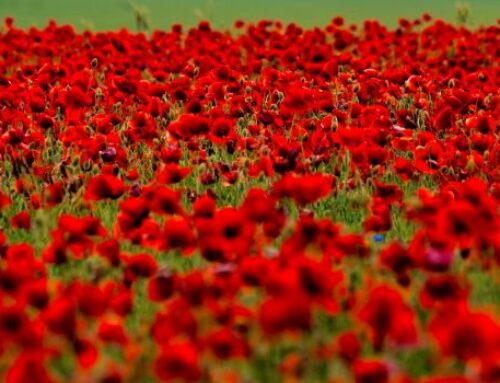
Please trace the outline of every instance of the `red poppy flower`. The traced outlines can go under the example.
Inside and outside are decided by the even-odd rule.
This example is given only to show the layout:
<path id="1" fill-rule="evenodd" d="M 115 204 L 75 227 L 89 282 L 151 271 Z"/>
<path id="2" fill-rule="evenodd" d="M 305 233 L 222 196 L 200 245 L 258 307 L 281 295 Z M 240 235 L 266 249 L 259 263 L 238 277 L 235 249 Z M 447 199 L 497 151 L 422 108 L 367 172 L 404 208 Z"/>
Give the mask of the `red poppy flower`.
<path id="1" fill-rule="evenodd" d="M 183 210 L 180 204 L 180 200 L 181 196 L 179 192 L 168 187 L 164 186 L 159 186 L 152 191 L 147 193 L 146 197 L 148 204 L 149 209 L 154 212 L 160 214 L 167 214 L 171 215 L 176 214 L 183 214 Z"/>
<path id="2" fill-rule="evenodd" d="M 196 243 L 196 239 L 193 232 L 190 222 L 184 218 L 173 218 L 166 221 L 163 232 L 159 240 L 159 245 L 160 249 L 164 250 L 181 249 L 186 255 L 193 251 Z"/>
<path id="3" fill-rule="evenodd" d="M 273 185 L 273 196 L 280 198 L 286 197 L 291 198 L 298 204 L 302 206 L 316 201 L 327 196 L 332 190 L 333 179 L 331 176 L 320 174 L 314 174 L 302 176 L 295 176 L 287 174 Z"/>
<path id="4" fill-rule="evenodd" d="M 280 105 L 280 111 L 283 115 L 296 113 L 301 114 L 308 112 L 312 107 L 313 99 L 311 90 L 298 87 L 290 86 L 285 92 L 284 97 L 284 101 Z"/>
<path id="5" fill-rule="evenodd" d="M 6 377 L 6 383 L 27 383 L 36 381 L 42 383 L 56 383 L 55 379 L 51 377 L 45 366 L 45 357 L 42 351 L 31 351 L 27 350 L 19 354 L 12 365 L 9 368 Z"/>
<path id="6" fill-rule="evenodd" d="M 158 275 L 151 279 L 148 283 L 148 295 L 149 299 L 156 302 L 160 302 L 169 299 L 173 294 L 175 290 L 175 276 L 167 270 L 161 270 Z"/>
<path id="7" fill-rule="evenodd" d="M 129 256 L 123 258 L 126 265 L 125 275 L 128 280 L 133 281 L 141 277 L 149 278 L 156 272 L 158 267 L 156 261 L 152 255 L 146 254 L 137 254 Z"/>
<path id="8" fill-rule="evenodd" d="M 170 342 L 175 336 L 185 336 L 191 339 L 195 339 L 198 331 L 198 324 L 188 301 L 180 298 L 176 299 L 174 298 L 166 304 L 164 311 L 157 313 L 151 329 L 153 339 L 159 344 L 164 344 Z"/>
<path id="9" fill-rule="evenodd" d="M 398 291 L 392 288 L 385 286 L 379 286 L 371 290 L 367 301 L 361 309 L 359 313 L 359 318 L 370 326 L 371 330 L 371 339 L 374 346 L 377 350 L 381 350 L 384 346 L 386 339 L 394 342 L 397 344 L 410 344 L 416 341 L 417 333 L 415 323 L 415 315 L 410 307 L 406 305 Z"/>
<path id="10" fill-rule="evenodd" d="M 110 298 L 110 292 L 99 287 L 81 283 L 76 281 L 70 288 L 75 299 L 78 310 L 83 314 L 90 317 L 100 317 L 107 310 Z"/>
<path id="11" fill-rule="evenodd" d="M 86 339 L 74 339 L 73 342 L 73 348 L 80 366 L 84 369 L 89 369 L 95 365 L 98 360 L 99 356 L 97 349 L 93 343 Z"/>
<path id="12" fill-rule="evenodd" d="M 389 370 L 387 366 L 382 362 L 378 360 L 359 360 L 354 363 L 353 367 L 353 371 L 356 383 L 389 383 Z"/>
<path id="13" fill-rule="evenodd" d="M 61 182 L 57 182 L 52 184 L 51 184 L 47 187 L 49 194 L 47 197 L 47 202 L 49 206 L 54 206 L 62 202 L 64 197 L 64 188 L 62 183 Z"/>
<path id="14" fill-rule="evenodd" d="M 413 268 L 417 266 L 416 260 L 414 260 L 409 251 L 398 242 L 394 241 L 389 246 L 382 250 L 379 259 L 382 265 L 386 267 L 396 274 L 399 282 L 404 285 L 409 283 L 409 278 L 408 271 Z"/>
<path id="15" fill-rule="evenodd" d="M 0 209 L 2 209 L 10 205 L 11 203 L 11 198 L 5 194 L 1 191 L 0 192 Z"/>
<path id="16" fill-rule="evenodd" d="M 178 121 L 171 123 L 168 128 L 169 133 L 176 138 L 186 140 L 194 136 L 197 136 L 205 134 L 209 132 L 209 123 L 208 119 L 202 116 L 195 115 L 191 114 L 185 114 L 180 117 Z"/>
<path id="17" fill-rule="evenodd" d="M 261 304 L 259 315 L 259 321 L 264 332 L 268 335 L 274 335 L 291 331 L 294 332 L 308 331 L 312 325 L 312 313 L 310 301 L 302 295 L 296 295 L 287 297 L 269 298 Z"/>
<path id="18" fill-rule="evenodd" d="M 169 163 L 164 166 L 162 170 L 159 171 L 158 176 L 158 182 L 165 184 L 174 184 L 178 183 L 184 179 L 190 173 L 190 169 L 186 167 L 182 167 L 175 163 Z"/>
<path id="19" fill-rule="evenodd" d="M 425 283 L 420 295 L 420 301 L 423 307 L 428 308 L 433 308 L 440 305 L 459 305 L 465 302 L 468 296 L 468 290 L 456 277 L 449 275 L 437 276 L 430 276 Z"/>
<path id="20" fill-rule="evenodd" d="M 346 361 L 349 363 L 351 363 L 360 357 L 362 345 L 358 337 L 354 333 L 350 332 L 345 332 L 338 336 L 336 340 L 339 355 Z"/>
<path id="21" fill-rule="evenodd" d="M 155 362 L 154 367 L 155 372 L 162 381 L 173 381 L 177 380 L 190 381 L 196 381 L 200 379 L 203 374 L 199 365 L 198 352 L 195 346 L 190 343 L 176 343 L 164 347 Z"/>
<path id="22" fill-rule="evenodd" d="M 449 375 L 451 376 L 440 377 L 442 376 L 424 378 L 421 383 L 471 383 L 471 380 L 466 377 L 457 375 Z"/>
<path id="23" fill-rule="evenodd" d="M 118 266 L 120 263 L 120 246 L 118 241 L 114 239 L 110 239 L 102 242 L 97 245 L 97 250 L 100 255 L 105 258 L 114 266 Z"/>
<path id="24" fill-rule="evenodd" d="M 436 315 L 429 325 L 429 330 L 436 340 L 444 355 L 453 355 L 459 359 L 465 361 L 472 359 L 477 359 L 486 358 L 493 354 L 498 353 L 500 341 L 500 326 L 489 314 L 477 312 L 450 310 L 448 311 L 442 311 Z"/>
<path id="25" fill-rule="evenodd" d="M 128 338 L 126 334 L 122 324 L 118 322 L 104 320 L 100 322 L 97 332 L 97 335 L 100 340 L 104 342 L 111 343 L 115 343 L 123 346 L 128 343 Z"/>
<path id="26" fill-rule="evenodd" d="M 225 359 L 248 356 L 249 352 L 249 347 L 245 340 L 227 328 L 213 331 L 207 336 L 205 341 L 208 347 L 218 359 Z"/>
<path id="27" fill-rule="evenodd" d="M 73 338 L 76 327 L 76 314 L 74 305 L 68 298 L 59 298 L 59 299 L 52 301 L 48 307 L 42 312 L 42 318 L 49 330 L 57 334 L 63 335 L 69 338 Z"/>
<path id="28" fill-rule="evenodd" d="M 6 341 L 10 340 L 20 344 L 26 343 L 24 337 L 32 335 L 32 331 L 30 331 L 30 324 L 29 319 L 25 312 L 23 307 L 19 305 L 14 306 L 0 307 L 0 332 L 2 339 Z"/>
<path id="29" fill-rule="evenodd" d="M 85 194 L 85 198 L 92 201 L 97 201 L 105 199 L 116 199 L 120 197 L 124 192 L 125 188 L 122 181 L 114 176 L 106 174 L 102 174 L 94 177 L 89 180 Z"/>

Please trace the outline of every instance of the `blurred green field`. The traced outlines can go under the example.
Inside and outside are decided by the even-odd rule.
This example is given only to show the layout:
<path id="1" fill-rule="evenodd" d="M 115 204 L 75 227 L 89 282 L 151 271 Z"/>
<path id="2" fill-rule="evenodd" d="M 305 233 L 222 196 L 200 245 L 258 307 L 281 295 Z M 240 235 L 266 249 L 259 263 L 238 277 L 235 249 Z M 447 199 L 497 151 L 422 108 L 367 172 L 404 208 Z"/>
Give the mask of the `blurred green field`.
<path id="1" fill-rule="evenodd" d="M 180 1 L 166 0 L 0 0 L 0 17 L 15 16 L 17 25 L 25 27 L 33 25 L 43 27 L 49 19 L 54 19 L 61 23 L 70 23 L 79 29 L 86 28 L 101 30 L 117 29 L 121 27 L 135 28 L 135 21 L 133 7 L 143 9 L 146 13 L 152 29 L 164 29 L 177 22 L 189 26 L 194 25 L 201 19 L 208 19 L 217 27 L 225 28 L 231 26 L 234 20 L 241 19 L 253 21 L 265 18 L 280 19 L 286 22 L 294 21 L 306 27 L 318 25 L 322 26 L 328 23 L 334 15 L 343 15 L 349 23 L 358 23 L 363 20 L 376 18 L 390 26 L 396 25 L 398 17 L 416 18 L 424 12 L 429 12 L 435 17 L 456 21 L 457 0 L 408 0 L 404 1 L 384 0 L 375 1 L 361 0 L 279 0 L 271 2 L 264 0 L 184 0 Z M 493 24 L 500 16 L 500 0 L 477 0 L 465 2 L 471 9 L 471 26 L 476 27 L 482 24 Z"/>

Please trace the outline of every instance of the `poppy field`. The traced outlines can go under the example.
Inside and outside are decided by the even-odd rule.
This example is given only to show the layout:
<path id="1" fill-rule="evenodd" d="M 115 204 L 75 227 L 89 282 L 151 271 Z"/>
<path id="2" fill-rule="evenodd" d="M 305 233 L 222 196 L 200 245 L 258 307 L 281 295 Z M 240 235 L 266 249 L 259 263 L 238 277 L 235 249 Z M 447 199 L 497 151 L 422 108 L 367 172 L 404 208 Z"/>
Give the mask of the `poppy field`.
<path id="1" fill-rule="evenodd" d="M 0 29 L 0 380 L 8 383 L 91 382 L 242 382 L 471 383 L 500 381 L 500 24 L 469 29 L 424 15 L 416 20 L 401 19 L 395 29 L 373 21 L 347 26 L 341 17 L 333 18 L 328 26 L 305 29 L 297 25 L 265 20 L 254 23 L 237 21 L 232 31 L 219 30 L 204 21 L 189 29 L 179 24 L 147 35 L 124 29 L 114 32 L 78 32 L 72 27 L 51 22 L 44 28 L 20 28 L 8 17 Z"/>

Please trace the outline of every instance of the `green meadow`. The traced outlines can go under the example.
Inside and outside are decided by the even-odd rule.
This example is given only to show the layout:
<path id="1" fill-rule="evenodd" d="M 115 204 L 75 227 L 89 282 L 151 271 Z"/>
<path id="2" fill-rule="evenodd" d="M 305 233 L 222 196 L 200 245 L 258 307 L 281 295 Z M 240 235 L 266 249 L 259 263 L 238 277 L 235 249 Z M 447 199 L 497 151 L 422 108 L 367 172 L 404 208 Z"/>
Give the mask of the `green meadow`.
<path id="1" fill-rule="evenodd" d="M 236 19 L 255 21 L 263 18 L 272 19 L 279 19 L 285 22 L 296 22 L 306 27 L 326 25 L 334 15 L 343 15 L 348 23 L 359 23 L 367 19 L 375 18 L 390 26 L 395 26 L 399 17 L 414 18 L 419 16 L 424 12 L 430 12 L 434 17 L 456 22 L 457 7 L 464 6 L 469 8 L 471 17 L 470 22 L 471 26 L 479 26 L 483 24 L 493 24 L 500 16 L 500 0 L 479 0 L 460 3 L 453 0 L 408 0 L 404 1 L 384 0 L 379 1 L 357 0 L 344 1 L 340 0 L 280 0 L 276 1 L 256 0 L 249 1 L 237 0 L 185 0 L 181 1 L 165 0 L 0 0 L 0 13 L 1 17 L 14 16 L 18 25 L 25 27 L 35 25 L 42 28 L 50 18 L 62 23 L 72 24 L 79 29 L 115 30 L 122 27 L 136 28 L 134 11 L 144 13 L 152 29 L 164 29 L 175 23 L 181 23 L 188 26 L 194 25 L 201 19 L 210 20 L 216 27 L 229 28 Z"/>

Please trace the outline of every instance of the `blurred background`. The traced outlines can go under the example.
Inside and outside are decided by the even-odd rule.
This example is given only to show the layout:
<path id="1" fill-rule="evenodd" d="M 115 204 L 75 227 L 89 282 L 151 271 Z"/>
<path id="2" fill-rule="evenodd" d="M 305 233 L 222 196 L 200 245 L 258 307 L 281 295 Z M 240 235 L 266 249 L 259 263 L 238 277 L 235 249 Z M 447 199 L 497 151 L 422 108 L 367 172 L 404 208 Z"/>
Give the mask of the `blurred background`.
<path id="1" fill-rule="evenodd" d="M 390 27 L 394 27 L 399 17 L 414 19 L 426 11 L 435 17 L 457 23 L 460 12 L 466 12 L 468 26 L 473 27 L 495 23 L 500 16 L 500 0 L 470 0 L 466 2 L 459 2 L 453 0 L 275 0 L 103 0 L 0 0 L 0 17 L 13 16 L 17 26 L 28 27 L 34 25 L 43 28 L 49 19 L 54 19 L 61 23 L 73 24 L 77 29 L 114 30 L 124 27 L 136 30 L 145 26 L 138 25 L 138 18 L 145 22 L 148 29 L 167 29 L 174 23 L 181 23 L 187 26 L 193 26 L 203 19 L 209 20 L 216 28 L 230 28 L 237 19 L 252 21 L 263 19 L 279 19 L 285 22 L 296 22 L 305 27 L 326 25 L 334 16 L 343 15 L 347 23 L 358 23 L 367 19 L 377 19 Z"/>

